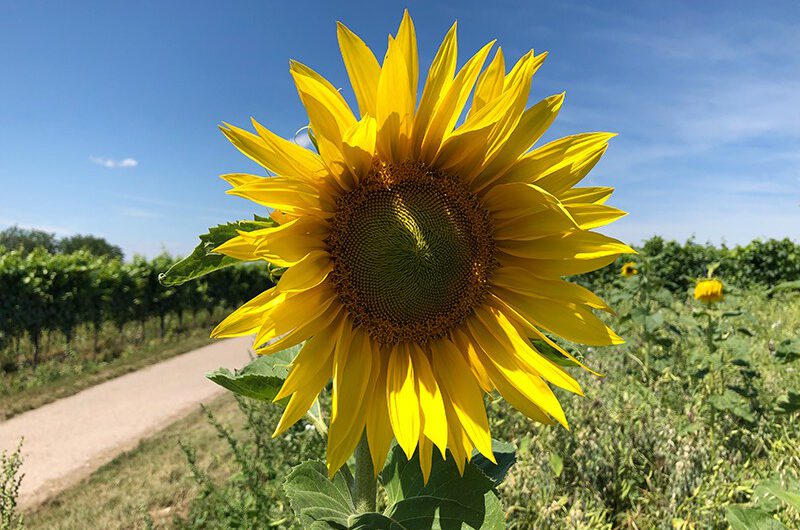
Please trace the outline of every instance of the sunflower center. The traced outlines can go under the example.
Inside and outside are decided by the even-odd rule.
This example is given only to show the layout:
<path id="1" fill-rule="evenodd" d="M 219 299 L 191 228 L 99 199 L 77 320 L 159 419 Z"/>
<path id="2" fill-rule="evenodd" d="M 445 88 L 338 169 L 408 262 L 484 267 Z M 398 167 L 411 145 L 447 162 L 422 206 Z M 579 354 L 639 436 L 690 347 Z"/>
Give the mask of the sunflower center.
<path id="1" fill-rule="evenodd" d="M 484 296 L 488 277 L 494 267 L 492 239 L 488 213 L 457 178 L 417 163 L 383 165 L 376 163 L 369 175 L 354 189 L 339 197 L 328 244 L 334 263 L 332 277 L 341 301 L 357 324 L 365 327 L 374 340 L 384 344 L 393 344 L 404 341 L 420 343 L 443 335 L 466 318 Z"/>

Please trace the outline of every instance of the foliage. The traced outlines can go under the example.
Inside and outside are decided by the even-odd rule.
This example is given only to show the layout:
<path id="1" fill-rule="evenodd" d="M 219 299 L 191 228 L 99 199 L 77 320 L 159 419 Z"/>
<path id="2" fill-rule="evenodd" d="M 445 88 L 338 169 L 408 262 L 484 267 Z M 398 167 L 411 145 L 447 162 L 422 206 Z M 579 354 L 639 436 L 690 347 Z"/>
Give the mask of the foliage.
<path id="1" fill-rule="evenodd" d="M 706 275 L 707 266 L 719 262 L 716 275 L 725 278 L 727 284 L 743 287 L 774 287 L 782 283 L 800 280 L 800 245 L 787 238 L 780 240 L 756 240 L 746 245 L 732 248 L 700 244 L 691 239 L 683 243 L 669 241 L 657 236 L 646 241 L 636 249 L 639 254 L 635 257 L 621 256 L 617 262 L 597 271 L 581 276 L 579 282 L 594 286 L 606 285 L 616 279 L 622 264 L 633 259 L 639 266 L 645 261 L 649 264 L 646 273 L 651 280 L 674 292 L 683 292 L 694 284 L 695 279 Z"/>
<path id="2" fill-rule="evenodd" d="M 20 441 L 17 449 L 9 454 L 5 451 L 0 452 L 0 530 L 21 530 L 24 528 L 22 515 L 17 513 L 17 499 L 21 483 L 23 477 L 19 472 L 22 463 L 21 454 L 22 441 Z"/>
<path id="3" fill-rule="evenodd" d="M 86 234 L 78 234 L 62 238 L 58 243 L 58 248 L 61 253 L 65 254 L 69 254 L 81 251 L 85 251 L 95 256 L 104 256 L 110 258 L 122 259 L 124 257 L 122 249 L 119 246 L 113 245 L 103 238 Z"/>
<path id="4" fill-rule="evenodd" d="M 159 282 L 159 275 L 175 264 L 176 260 L 165 254 L 150 260 L 137 256 L 131 263 L 123 263 L 119 259 L 93 255 L 84 250 L 69 254 L 52 254 L 39 248 L 26 254 L 20 251 L 4 252 L 0 257 L 0 350 L 26 337 L 31 344 L 32 364 L 38 364 L 42 335 L 57 330 L 66 340 L 66 351 L 70 351 L 75 329 L 83 325 L 93 326 L 96 334 L 104 322 L 111 322 L 121 330 L 127 323 L 136 322 L 144 329 L 144 323 L 153 317 L 160 321 L 160 336 L 164 336 L 166 318 L 174 315 L 182 322 L 185 312 L 193 314 L 216 307 L 231 307 L 241 304 L 272 285 L 267 267 L 253 265 L 243 265 L 228 268 L 197 282 L 164 288 Z"/>
<path id="5" fill-rule="evenodd" d="M 58 248 L 58 242 L 55 235 L 51 233 L 35 229 L 29 229 L 16 226 L 12 226 L 0 231 L 0 247 L 10 250 L 18 250 L 24 254 L 31 252 L 36 249 L 43 249 L 49 252 L 56 252 Z"/>

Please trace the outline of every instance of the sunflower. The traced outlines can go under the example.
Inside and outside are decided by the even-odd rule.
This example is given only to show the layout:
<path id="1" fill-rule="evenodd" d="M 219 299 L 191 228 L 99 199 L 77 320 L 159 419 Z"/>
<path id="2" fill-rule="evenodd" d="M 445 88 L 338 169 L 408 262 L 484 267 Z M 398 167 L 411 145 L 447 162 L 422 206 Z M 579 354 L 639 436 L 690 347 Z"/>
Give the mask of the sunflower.
<path id="1" fill-rule="evenodd" d="M 704 303 L 709 304 L 721 301 L 723 298 L 723 285 L 720 280 L 713 278 L 706 278 L 698 281 L 695 287 L 694 294 L 694 298 Z"/>
<path id="2" fill-rule="evenodd" d="M 278 226 L 242 233 L 217 248 L 216 252 L 242 260 L 263 260 L 286 268 L 277 285 L 244 304 L 215 328 L 214 338 L 255 334 L 255 351 L 267 355 L 305 341 L 276 400 L 290 399 L 274 434 L 278 435 L 301 418 L 328 382 L 332 380 L 332 406 L 327 446 L 327 466 L 331 475 L 349 458 L 365 432 L 376 473 L 382 466 L 394 437 L 409 459 L 419 447 L 421 465 L 427 481 L 433 450 L 450 453 L 462 472 L 474 449 L 494 460 L 483 395 L 495 391 L 536 422 L 568 424 L 550 384 L 581 395 L 577 381 L 534 346 L 533 339 L 578 362 L 549 335 L 588 345 L 609 345 L 624 342 L 592 312 L 611 309 L 590 291 L 560 278 L 601 268 L 632 249 L 621 242 L 591 231 L 625 214 L 604 204 L 613 190 L 605 187 L 575 187 L 599 160 L 613 134 L 600 132 L 572 135 L 531 150 L 559 112 L 565 94 L 556 94 L 526 109 L 532 77 L 547 54 L 525 53 L 507 73 L 501 48 L 483 69 L 494 43 L 489 42 L 456 71 L 456 24 L 451 27 L 432 63 L 418 102 L 418 54 L 414 24 L 406 12 L 381 64 L 362 40 L 342 24 L 338 24 L 338 41 L 360 112 L 355 115 L 338 89 L 310 67 L 291 61 L 290 71 L 308 116 L 318 154 L 280 137 L 253 120 L 255 134 L 225 123 L 221 130 L 240 151 L 275 175 L 266 177 L 236 173 L 222 177 L 234 187 L 228 192 L 272 209 Z M 474 86 L 474 94 L 463 123 L 458 124 Z"/>
<path id="3" fill-rule="evenodd" d="M 628 262 L 623 264 L 620 270 L 621 276 L 626 277 L 630 277 L 638 274 L 638 270 L 637 266 L 635 262 Z"/>

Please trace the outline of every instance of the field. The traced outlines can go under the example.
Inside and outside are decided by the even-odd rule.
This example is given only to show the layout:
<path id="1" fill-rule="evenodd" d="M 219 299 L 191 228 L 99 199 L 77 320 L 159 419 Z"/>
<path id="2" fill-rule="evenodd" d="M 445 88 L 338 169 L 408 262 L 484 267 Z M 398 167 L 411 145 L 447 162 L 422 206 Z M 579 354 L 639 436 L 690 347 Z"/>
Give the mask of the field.
<path id="1" fill-rule="evenodd" d="M 724 302 L 711 308 L 694 301 L 687 286 L 676 286 L 654 271 L 657 262 L 641 255 L 642 273 L 632 278 L 588 279 L 619 313 L 610 319 L 627 341 L 624 346 L 584 350 L 584 360 L 604 377 L 574 371 L 585 389 L 585 398 L 560 393 L 572 430 L 536 425 L 498 399 L 488 399 L 493 437 L 513 441 L 517 448 L 517 461 L 499 489 L 510 529 L 551 528 L 600 529 L 625 528 L 798 528 L 800 521 L 796 495 L 800 481 L 800 397 L 795 390 L 800 388 L 800 296 L 790 285 L 778 290 L 756 285 L 744 290 L 728 285 Z M 280 412 L 275 407 L 244 399 L 238 412 L 229 399 L 211 409 L 227 429 L 214 430 L 200 413 L 109 465 L 87 482 L 62 494 L 28 517 L 30 527 L 78 528 L 86 513 L 101 513 L 108 527 L 221 528 L 299 528 L 280 485 L 291 467 L 312 454 L 322 459 L 324 446 L 316 433 L 300 424 L 278 439 L 268 439 Z M 140 472 L 161 461 L 165 472 Z"/>

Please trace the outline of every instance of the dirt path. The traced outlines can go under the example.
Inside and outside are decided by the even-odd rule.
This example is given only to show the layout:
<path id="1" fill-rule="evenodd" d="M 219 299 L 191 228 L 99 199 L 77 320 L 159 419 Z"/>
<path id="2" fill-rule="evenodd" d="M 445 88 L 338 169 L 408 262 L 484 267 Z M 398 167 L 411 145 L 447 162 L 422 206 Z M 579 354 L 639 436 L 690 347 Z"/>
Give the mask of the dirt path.
<path id="1" fill-rule="evenodd" d="M 240 367 L 248 363 L 250 337 L 214 343 L 95 386 L 76 394 L 14 417 L 0 424 L 0 450 L 12 450 L 23 436 L 24 475 L 20 500 L 21 507 L 31 507 L 84 478 L 122 452 L 133 448 L 144 438 L 156 432 L 222 393 L 223 389 L 204 377 L 205 373 L 222 366 L 230 368 Z"/>

